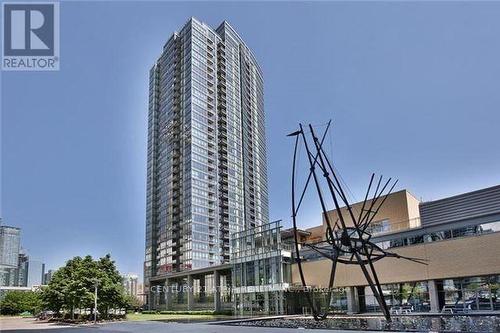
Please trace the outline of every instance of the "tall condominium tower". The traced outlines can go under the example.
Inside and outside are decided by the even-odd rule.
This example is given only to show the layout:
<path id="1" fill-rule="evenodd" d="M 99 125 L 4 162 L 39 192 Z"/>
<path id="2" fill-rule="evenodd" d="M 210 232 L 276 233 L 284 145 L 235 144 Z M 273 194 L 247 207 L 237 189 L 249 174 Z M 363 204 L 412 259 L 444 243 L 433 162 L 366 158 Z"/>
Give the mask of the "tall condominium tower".
<path id="1" fill-rule="evenodd" d="M 228 23 L 224 21 L 216 30 L 192 18 L 165 43 L 162 54 L 150 70 L 147 183 L 146 241 L 144 273 L 146 286 L 151 277 L 227 263 L 230 258 L 230 234 L 268 222 L 268 203 L 266 153 L 263 99 L 263 76 L 255 57 L 238 34 Z"/>

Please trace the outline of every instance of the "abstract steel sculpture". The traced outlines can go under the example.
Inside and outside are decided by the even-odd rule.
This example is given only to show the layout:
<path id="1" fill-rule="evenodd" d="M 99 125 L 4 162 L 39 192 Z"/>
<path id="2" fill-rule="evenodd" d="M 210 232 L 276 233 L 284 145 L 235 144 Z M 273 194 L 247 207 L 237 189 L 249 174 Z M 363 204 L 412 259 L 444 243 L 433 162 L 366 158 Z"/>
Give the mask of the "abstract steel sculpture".
<path id="1" fill-rule="evenodd" d="M 348 200 L 339 175 L 323 150 L 323 144 L 331 123 L 330 120 L 320 140 L 316 135 L 312 125 L 308 126 L 313 143 L 313 152 L 309 146 L 310 143 L 302 125 L 299 123 L 299 130 L 287 135 L 295 137 L 295 143 L 292 170 L 292 215 L 295 243 L 296 260 L 303 288 L 307 288 L 301 261 L 300 246 L 307 248 L 332 261 L 327 299 L 330 301 L 335 277 L 337 263 L 356 265 L 360 267 L 374 296 L 379 304 L 387 321 L 391 320 L 390 313 L 374 266 L 374 262 L 386 257 L 401 258 L 423 264 L 425 263 L 422 259 L 406 257 L 386 251 L 371 241 L 372 236 L 369 231 L 369 227 L 390 193 L 391 193 L 397 183 L 390 178 L 383 182 L 383 177 L 379 176 L 375 190 L 372 194 L 372 186 L 376 175 L 372 174 L 360 212 L 355 212 Z M 299 242 L 297 230 L 297 215 L 312 177 L 326 222 L 326 240 L 313 243 Z M 309 173 L 298 202 L 296 200 L 296 168 L 298 148 L 301 140 L 305 148 L 309 165 Z M 337 221 L 332 221 L 327 208 L 327 202 L 322 193 L 320 178 L 317 173 L 318 168 L 326 184 L 338 216 Z M 305 292 L 305 295 L 314 315 L 315 320 L 325 319 L 328 314 L 328 308 L 323 312 L 314 303 L 310 293 Z M 346 209 L 340 209 L 343 203 Z M 351 221 L 349 227 L 346 220 Z"/>

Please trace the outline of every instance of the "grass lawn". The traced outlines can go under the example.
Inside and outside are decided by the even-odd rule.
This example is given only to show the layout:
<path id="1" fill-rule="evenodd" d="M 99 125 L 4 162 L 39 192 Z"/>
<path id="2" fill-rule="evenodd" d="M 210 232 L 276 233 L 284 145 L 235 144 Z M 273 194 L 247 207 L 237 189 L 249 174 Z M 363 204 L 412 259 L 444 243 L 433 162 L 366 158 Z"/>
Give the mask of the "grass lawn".
<path id="1" fill-rule="evenodd" d="M 167 320 L 173 320 L 171 321 L 180 320 L 194 320 L 192 321 L 201 320 L 210 320 L 220 318 L 227 318 L 230 316 L 221 315 L 199 314 L 154 314 L 129 313 L 127 316 L 127 320 L 132 321 L 145 321 L 152 320 L 150 321 Z"/>

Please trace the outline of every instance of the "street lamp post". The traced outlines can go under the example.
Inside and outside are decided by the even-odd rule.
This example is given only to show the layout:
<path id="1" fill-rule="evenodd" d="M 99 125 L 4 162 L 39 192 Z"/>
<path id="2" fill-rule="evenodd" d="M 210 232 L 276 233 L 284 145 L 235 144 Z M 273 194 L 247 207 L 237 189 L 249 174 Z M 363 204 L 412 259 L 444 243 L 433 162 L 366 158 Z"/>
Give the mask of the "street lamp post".
<path id="1" fill-rule="evenodd" d="M 99 281 L 98 279 L 94 279 L 94 314 L 94 324 L 98 323 L 97 322 L 97 293 Z"/>

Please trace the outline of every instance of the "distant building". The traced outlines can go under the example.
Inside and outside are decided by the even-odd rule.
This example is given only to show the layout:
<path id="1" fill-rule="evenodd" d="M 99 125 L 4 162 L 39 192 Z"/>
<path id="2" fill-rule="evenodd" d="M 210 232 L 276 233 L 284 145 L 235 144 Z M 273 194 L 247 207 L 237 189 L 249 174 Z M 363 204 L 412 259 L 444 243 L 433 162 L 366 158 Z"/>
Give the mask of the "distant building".
<path id="1" fill-rule="evenodd" d="M 45 271 L 45 264 L 37 260 L 30 260 L 29 256 L 21 249 L 20 228 L 10 226 L 0 225 L 0 287 L 26 287 L 30 288 L 42 285 L 46 282 Z M 52 277 L 50 273 L 48 277 Z"/>
<path id="2" fill-rule="evenodd" d="M 123 285 L 127 294 L 132 296 L 136 296 L 137 298 L 138 292 L 138 276 L 135 274 L 130 273 L 124 276 L 123 277 Z"/>
<path id="3" fill-rule="evenodd" d="M 28 283 L 28 264 L 29 258 L 27 254 L 25 252 L 21 251 L 19 254 L 18 259 L 18 266 L 16 272 L 16 279 L 15 286 L 23 287 L 27 287 Z"/>
<path id="4" fill-rule="evenodd" d="M 42 282 L 43 282 L 43 285 L 48 285 L 51 280 L 54 273 L 54 270 L 50 269 L 44 274 L 44 278 Z"/>
<path id="5" fill-rule="evenodd" d="M 0 225 L 0 286 L 14 286 L 16 279 L 16 272 L 18 265 L 18 259 L 20 247 L 20 228 Z"/>
<path id="6" fill-rule="evenodd" d="M 13 267 L 17 267 L 18 260 L 18 256 L 20 249 L 20 228 L 8 226 L 0 226 L 0 264 L 3 265 Z"/>
<path id="7" fill-rule="evenodd" d="M 14 286 L 16 277 L 16 269 L 14 268 L 7 267 L 2 265 L 1 267 L 0 265 L 0 286 Z"/>
<path id="8" fill-rule="evenodd" d="M 145 304 L 146 302 L 146 294 L 144 290 L 144 285 L 141 283 L 139 283 L 137 287 L 137 299 L 140 301 L 141 305 Z"/>
<path id="9" fill-rule="evenodd" d="M 36 260 L 32 260 L 30 259 L 27 263 L 27 269 L 28 267 L 27 276 L 27 287 L 31 287 L 43 285 L 42 284 L 44 276 L 45 264 L 40 261 Z"/>

